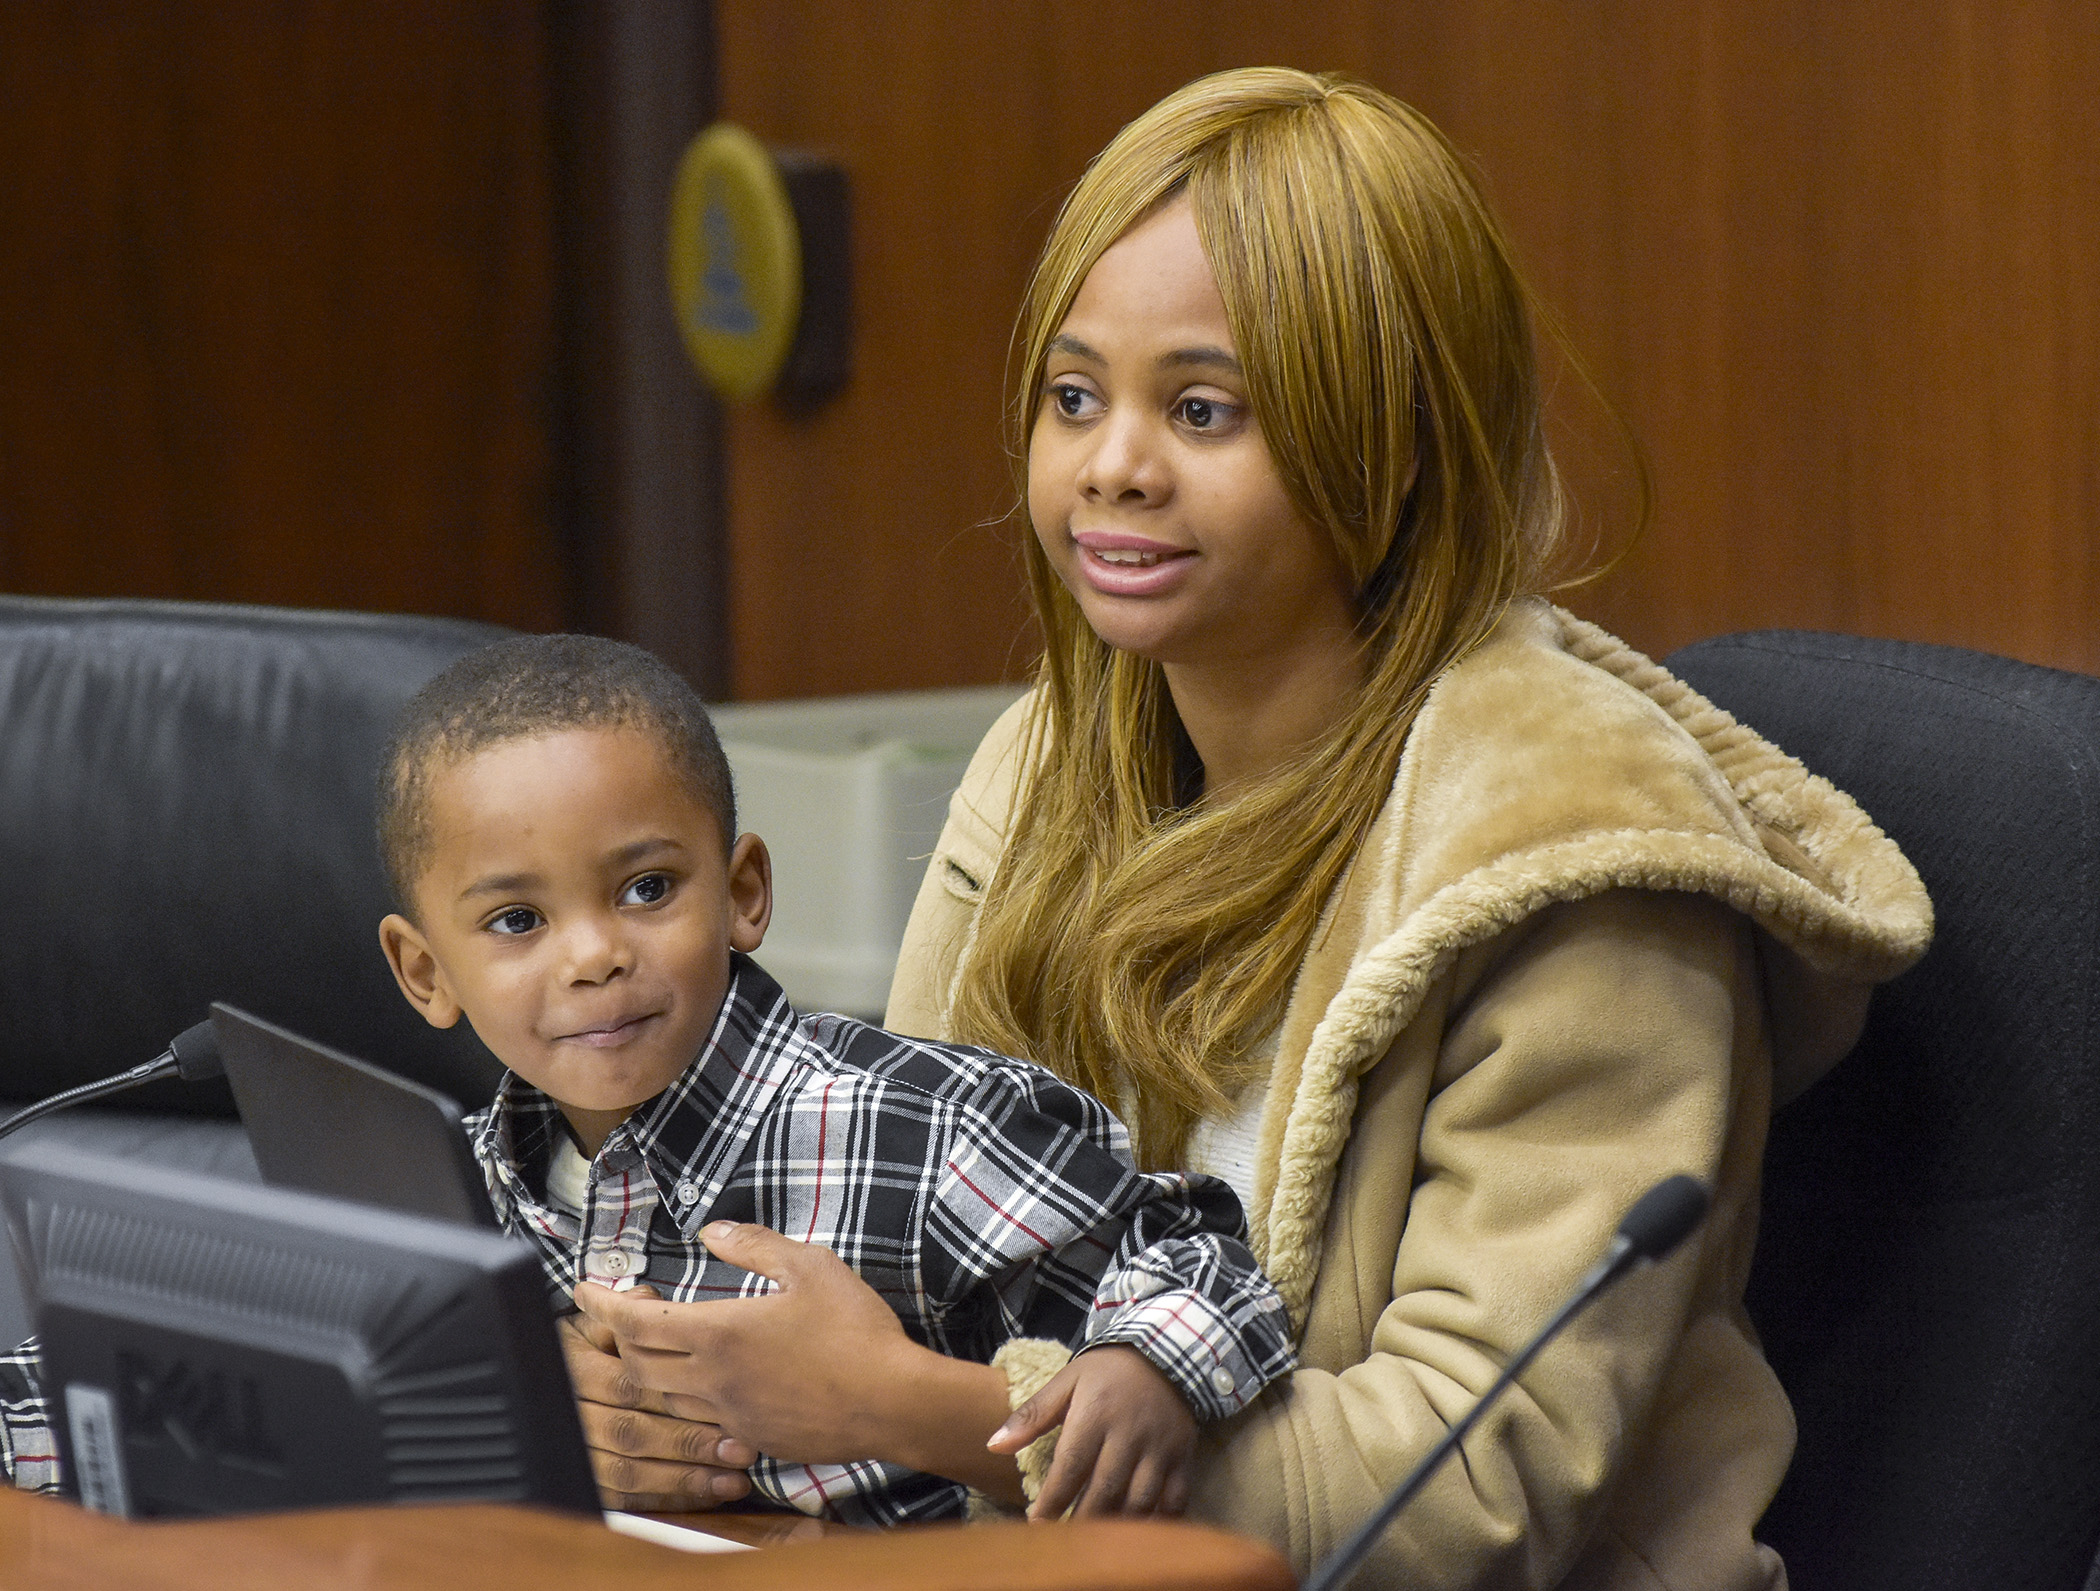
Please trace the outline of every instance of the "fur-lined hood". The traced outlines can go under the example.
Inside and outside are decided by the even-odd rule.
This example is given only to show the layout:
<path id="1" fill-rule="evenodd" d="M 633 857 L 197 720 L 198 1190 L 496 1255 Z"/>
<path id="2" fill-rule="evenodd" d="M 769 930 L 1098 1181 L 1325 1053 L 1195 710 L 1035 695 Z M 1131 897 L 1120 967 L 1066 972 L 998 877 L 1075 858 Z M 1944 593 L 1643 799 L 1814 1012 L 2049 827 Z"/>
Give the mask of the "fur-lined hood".
<path id="1" fill-rule="evenodd" d="M 1923 954 L 1932 934 L 1931 904 L 1913 867 L 1850 798 L 1613 636 L 1541 601 L 1517 605 L 1487 642 L 1437 681 L 1406 744 L 1391 794 L 1337 899 L 1345 918 L 1316 939 L 1284 1020 L 1251 1217 L 1258 1251 L 1300 1320 L 1314 1280 L 1335 1167 L 1349 1131 L 1358 1078 L 1388 1050 L 1450 959 L 1549 906 L 1624 887 L 1708 894 L 1750 917 L 1778 948 L 1789 991 L 1816 1014 L 1775 1033 L 1779 1093 L 1796 1093 L 1839 1058 L 1855 1037 L 1867 987 L 1899 973 Z"/>

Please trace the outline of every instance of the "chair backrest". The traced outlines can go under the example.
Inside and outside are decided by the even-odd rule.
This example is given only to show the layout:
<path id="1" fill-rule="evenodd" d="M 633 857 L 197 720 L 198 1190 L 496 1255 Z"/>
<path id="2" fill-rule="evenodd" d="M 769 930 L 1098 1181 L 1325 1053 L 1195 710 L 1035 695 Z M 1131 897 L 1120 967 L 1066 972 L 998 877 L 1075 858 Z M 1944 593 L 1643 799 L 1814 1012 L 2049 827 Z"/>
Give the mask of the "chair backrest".
<path id="1" fill-rule="evenodd" d="M 1915 863 L 1935 901 L 1938 936 L 1922 964 L 1876 993 L 1863 1041 L 1830 1075 L 1776 1114 L 1766 1163 L 1763 1220 L 1749 1307 L 1801 1424 L 1797 1458 L 1759 1533 L 1785 1557 L 1795 1591 L 2086 1586 L 2100 1536 L 2100 681 L 1951 648 L 1776 631 L 1701 642 L 1666 660 L 1692 686 L 1853 795 Z"/>
<path id="2" fill-rule="evenodd" d="M 373 789 L 378 757 L 394 713 L 416 688 L 454 658 L 508 632 L 440 619 L 176 603 L 0 598 L 0 1075 L 0 1098 L 33 1098 L 146 1061 L 220 998 L 452 1094 L 471 1106 L 487 1100 L 499 1069 L 464 1027 L 440 1035 L 418 1020 L 393 987 L 375 932 L 390 903 L 373 847 Z M 232 1115 L 224 1088 L 167 1085 L 128 1102 Z"/>

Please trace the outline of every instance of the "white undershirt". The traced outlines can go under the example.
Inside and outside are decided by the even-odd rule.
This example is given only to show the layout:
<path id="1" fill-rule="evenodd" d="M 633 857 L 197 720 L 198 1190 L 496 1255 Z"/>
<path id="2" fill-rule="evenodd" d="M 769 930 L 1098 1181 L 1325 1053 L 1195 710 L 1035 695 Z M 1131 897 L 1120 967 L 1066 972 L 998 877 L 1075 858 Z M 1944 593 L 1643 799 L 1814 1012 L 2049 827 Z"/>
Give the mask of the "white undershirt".
<path id="1" fill-rule="evenodd" d="M 547 1202 L 557 1210 L 580 1219 L 588 1192 L 592 1162 L 584 1156 L 566 1132 L 557 1134 L 557 1142 L 547 1170 L 546 1183 Z"/>
<path id="2" fill-rule="evenodd" d="M 1185 1158 L 1189 1170 L 1219 1177 L 1234 1189 L 1251 1222 L 1254 1205 L 1255 1165 L 1277 1044 L 1273 1031 L 1256 1054 L 1263 1063 L 1261 1073 L 1238 1094 L 1230 1114 L 1199 1119 L 1191 1131 Z"/>

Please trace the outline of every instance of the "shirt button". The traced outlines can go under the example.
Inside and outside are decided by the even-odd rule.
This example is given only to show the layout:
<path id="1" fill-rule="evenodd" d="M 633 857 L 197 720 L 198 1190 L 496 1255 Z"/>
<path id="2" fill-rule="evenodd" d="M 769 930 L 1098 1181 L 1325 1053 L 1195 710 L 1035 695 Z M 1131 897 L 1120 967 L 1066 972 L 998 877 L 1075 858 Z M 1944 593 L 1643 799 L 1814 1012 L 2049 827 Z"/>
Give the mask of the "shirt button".
<path id="1" fill-rule="evenodd" d="M 675 1201 L 682 1207 L 689 1207 L 700 1197 L 697 1185 L 688 1179 L 677 1183 L 674 1192 Z"/>
<path id="2" fill-rule="evenodd" d="M 602 1267 L 607 1273 L 617 1276 L 623 1276 L 628 1272 L 630 1265 L 629 1256 L 623 1252 L 614 1251 L 603 1256 Z"/>
<path id="3" fill-rule="evenodd" d="M 1232 1394 L 1236 1386 L 1235 1378 L 1229 1370 L 1222 1367 L 1212 1370 L 1209 1378 L 1213 1389 L 1221 1396 Z"/>

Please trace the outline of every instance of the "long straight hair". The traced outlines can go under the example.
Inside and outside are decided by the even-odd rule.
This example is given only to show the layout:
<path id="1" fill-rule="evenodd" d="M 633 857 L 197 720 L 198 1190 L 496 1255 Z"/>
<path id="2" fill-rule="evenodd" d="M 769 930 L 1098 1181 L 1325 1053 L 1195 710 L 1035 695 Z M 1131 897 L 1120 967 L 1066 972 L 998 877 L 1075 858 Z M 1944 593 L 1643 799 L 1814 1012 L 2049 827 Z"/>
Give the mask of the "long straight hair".
<path id="1" fill-rule="evenodd" d="M 1387 797 L 1407 733 L 1434 677 L 1485 637 L 1509 604 L 1539 582 L 1562 532 L 1565 499 L 1543 436 L 1530 300 L 1501 231 L 1459 155 L 1418 112 L 1365 85 L 1280 68 L 1221 72 L 1185 86 L 1125 128 L 1092 164 L 1063 206 L 1029 285 L 1016 331 L 1011 426 L 1025 504 L 1026 455 L 1042 404 L 1048 347 L 1100 255 L 1160 204 L 1185 194 L 1219 289 L 1260 430 L 1294 506 L 1330 536 L 1355 589 L 1363 678 L 1336 723 L 1292 760 L 1227 803 L 1182 802 L 1176 768 L 1190 755 L 1161 668 L 1097 637 L 1032 536 L 1025 538 L 1029 584 L 1046 643 L 1024 751 L 1028 771 L 949 1011 L 955 1036 L 1034 1058 L 1126 1111 L 1146 1165 L 1175 1164 L 1196 1119 L 1225 1109 L 1282 1010 L 1330 898 Z"/>

